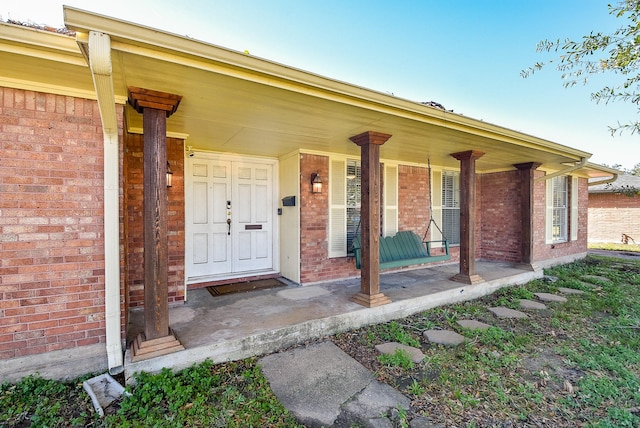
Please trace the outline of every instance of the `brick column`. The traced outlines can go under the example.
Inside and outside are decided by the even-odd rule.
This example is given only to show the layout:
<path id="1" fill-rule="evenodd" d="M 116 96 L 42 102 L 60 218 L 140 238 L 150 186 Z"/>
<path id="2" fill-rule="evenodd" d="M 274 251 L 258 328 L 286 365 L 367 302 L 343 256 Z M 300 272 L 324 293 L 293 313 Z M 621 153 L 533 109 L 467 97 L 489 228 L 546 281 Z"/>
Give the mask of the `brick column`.
<path id="1" fill-rule="evenodd" d="M 475 164 L 476 160 L 483 156 L 483 152 L 471 150 L 451 154 L 451 156 L 460 161 L 461 165 L 460 178 L 460 201 L 461 205 L 460 220 L 460 272 L 450 279 L 467 284 L 474 284 L 485 281 L 475 272 L 475 256 L 476 248 L 475 225 L 476 199 L 476 177 Z"/>
<path id="2" fill-rule="evenodd" d="M 144 333 L 135 340 L 132 349 L 132 362 L 169 353 L 184 349 L 169 327 L 168 302 L 168 244 L 167 234 L 168 226 L 167 215 L 168 207 L 166 178 L 167 164 L 166 141 L 166 119 L 176 111 L 182 97 L 170 94 L 138 88 L 129 87 L 129 102 L 137 112 L 143 114 L 144 145 L 143 150 L 143 174 L 144 204 L 143 208 L 144 232 Z"/>
<path id="3" fill-rule="evenodd" d="M 521 234 L 520 238 L 521 250 L 520 254 L 521 258 L 522 267 L 533 270 L 532 262 L 534 241 L 533 238 L 533 231 L 534 227 L 533 220 L 534 210 L 533 206 L 534 194 L 534 177 L 535 171 L 542 163 L 530 162 L 513 165 L 519 170 L 521 191 Z"/>
<path id="4" fill-rule="evenodd" d="M 369 131 L 349 138 L 351 141 L 361 147 L 361 230 L 361 291 L 352 297 L 351 300 L 364 306 L 371 307 L 380 306 L 391 302 L 389 298 L 380 292 L 380 284 L 379 277 L 380 269 L 379 250 L 380 228 L 380 192 L 381 188 L 379 152 L 380 146 L 389 139 L 391 135 Z"/>

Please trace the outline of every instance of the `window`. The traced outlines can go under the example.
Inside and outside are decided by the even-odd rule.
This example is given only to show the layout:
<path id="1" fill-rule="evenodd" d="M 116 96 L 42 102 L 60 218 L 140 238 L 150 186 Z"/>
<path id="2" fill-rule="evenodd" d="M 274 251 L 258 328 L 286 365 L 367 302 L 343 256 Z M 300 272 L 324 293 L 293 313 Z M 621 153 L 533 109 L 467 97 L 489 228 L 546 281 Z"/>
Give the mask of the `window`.
<path id="1" fill-rule="evenodd" d="M 349 158 L 346 162 L 347 173 L 346 171 L 346 211 L 347 223 L 346 227 L 347 239 L 346 245 L 347 253 L 352 254 L 351 250 L 354 237 L 359 233 L 358 228 L 360 221 L 361 195 L 361 168 L 359 160 L 350 160 Z"/>
<path id="2" fill-rule="evenodd" d="M 359 159 L 330 158 L 329 195 L 330 202 L 329 223 L 329 238 L 328 247 L 329 257 L 344 257 L 352 253 L 351 247 L 355 236 L 359 232 L 358 227 L 360 223 L 361 201 L 361 165 Z M 384 177 L 381 213 L 381 226 L 383 235 L 387 236 L 395 234 L 397 229 L 397 199 L 398 165 L 385 165 L 380 167 Z"/>
<path id="3" fill-rule="evenodd" d="M 448 171 L 442 171 L 442 230 L 444 235 L 451 244 L 460 244 L 460 180 L 458 172 Z"/>
<path id="4" fill-rule="evenodd" d="M 558 176 L 550 179 L 546 180 L 546 244 L 565 242 L 578 239 L 578 177 Z"/>
<path id="5" fill-rule="evenodd" d="M 553 242 L 562 242 L 567 241 L 568 199 L 568 193 L 567 176 L 559 176 L 552 179 L 552 197 L 553 201 L 552 228 L 552 238 Z"/>

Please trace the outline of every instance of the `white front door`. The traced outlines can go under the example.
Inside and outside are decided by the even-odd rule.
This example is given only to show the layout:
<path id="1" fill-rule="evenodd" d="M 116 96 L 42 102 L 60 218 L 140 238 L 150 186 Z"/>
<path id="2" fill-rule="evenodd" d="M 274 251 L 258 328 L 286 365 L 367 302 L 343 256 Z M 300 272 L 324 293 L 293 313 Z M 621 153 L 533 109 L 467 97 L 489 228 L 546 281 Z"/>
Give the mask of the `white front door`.
<path id="1" fill-rule="evenodd" d="M 217 158 L 211 155 L 197 154 L 193 157 L 187 158 L 185 171 L 186 235 L 186 259 L 187 283 L 193 283 L 218 278 L 236 276 L 274 270 L 274 245 L 273 241 L 274 207 L 273 185 L 274 163 L 249 160 Z"/>

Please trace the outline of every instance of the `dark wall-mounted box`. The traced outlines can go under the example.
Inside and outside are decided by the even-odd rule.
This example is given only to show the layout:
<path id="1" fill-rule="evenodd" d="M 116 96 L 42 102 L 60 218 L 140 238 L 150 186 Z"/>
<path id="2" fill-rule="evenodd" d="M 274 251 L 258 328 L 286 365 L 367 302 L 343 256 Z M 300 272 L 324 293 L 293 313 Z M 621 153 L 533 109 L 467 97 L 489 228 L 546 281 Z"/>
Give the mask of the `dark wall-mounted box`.
<path id="1" fill-rule="evenodd" d="M 282 205 L 285 206 L 294 206 L 296 205 L 295 196 L 287 196 L 282 199 Z"/>

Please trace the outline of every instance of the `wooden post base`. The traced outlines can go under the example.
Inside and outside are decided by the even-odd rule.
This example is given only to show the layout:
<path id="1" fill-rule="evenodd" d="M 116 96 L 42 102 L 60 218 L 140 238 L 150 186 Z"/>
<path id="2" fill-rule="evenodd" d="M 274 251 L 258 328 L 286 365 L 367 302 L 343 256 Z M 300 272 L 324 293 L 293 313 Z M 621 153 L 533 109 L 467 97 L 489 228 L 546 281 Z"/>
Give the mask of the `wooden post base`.
<path id="1" fill-rule="evenodd" d="M 360 292 L 352 296 L 350 300 L 361 305 L 369 308 L 374 307 L 381 306 L 392 302 L 390 299 L 382 293 L 378 293 L 373 295 L 370 295 Z"/>
<path id="2" fill-rule="evenodd" d="M 169 334 L 163 337 L 150 340 L 145 340 L 145 336 L 143 332 L 136 337 L 131 346 L 132 362 L 136 362 L 164 355 L 183 350 L 185 349 L 174 334 L 173 330 L 169 329 Z"/>
<path id="3" fill-rule="evenodd" d="M 466 284 L 473 285 L 480 283 L 485 282 L 483 278 L 476 274 L 472 275 L 468 275 L 461 273 L 459 273 L 454 276 L 450 278 L 450 280 Z"/>

